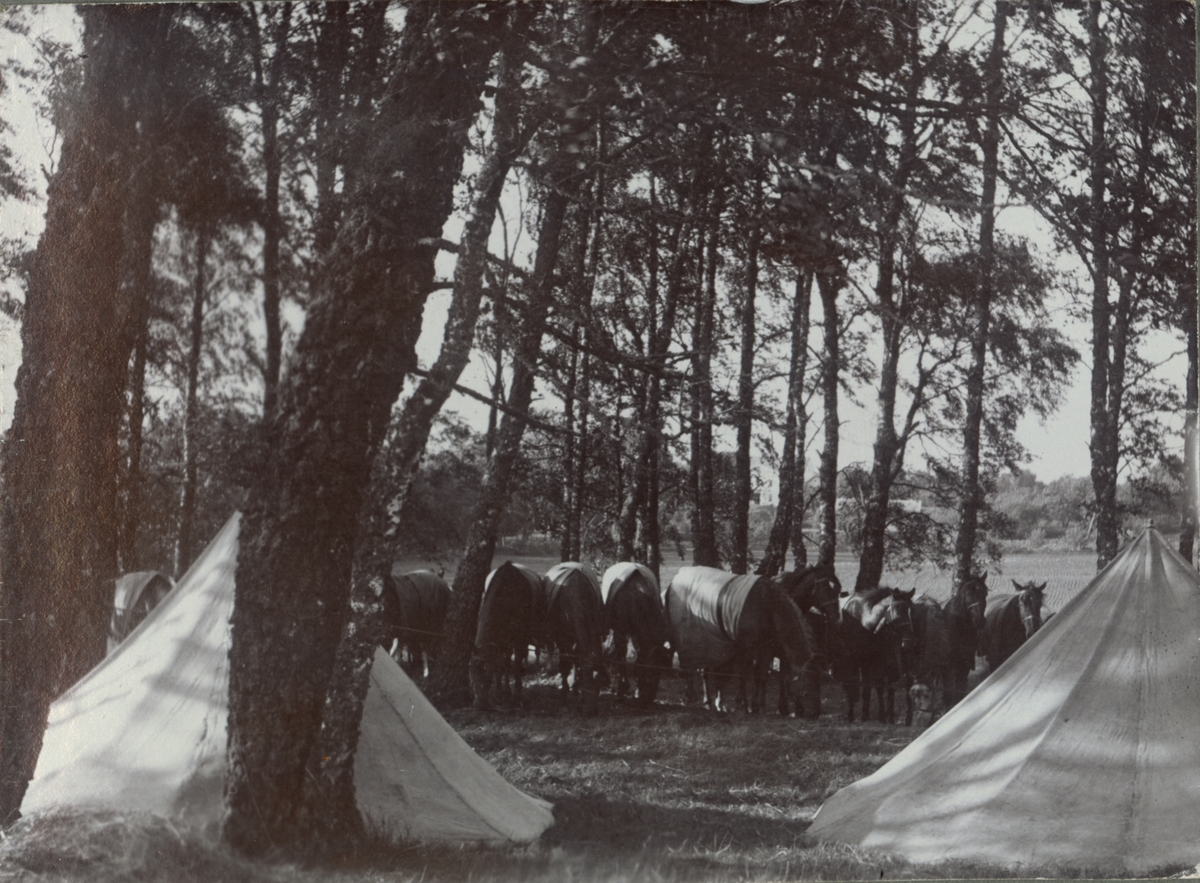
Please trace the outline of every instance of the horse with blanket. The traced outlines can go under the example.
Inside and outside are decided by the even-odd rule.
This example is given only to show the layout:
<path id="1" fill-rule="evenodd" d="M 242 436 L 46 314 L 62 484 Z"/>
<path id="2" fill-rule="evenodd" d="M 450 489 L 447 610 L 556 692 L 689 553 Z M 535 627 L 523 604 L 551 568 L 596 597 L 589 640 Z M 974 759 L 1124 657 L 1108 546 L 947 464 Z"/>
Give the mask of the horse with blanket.
<path id="1" fill-rule="evenodd" d="M 709 704 L 720 710 L 747 710 L 747 684 L 764 678 L 775 655 L 781 657 L 781 671 L 788 694 L 812 718 L 819 714 L 819 672 L 813 657 L 812 632 L 798 608 L 774 580 L 754 575 L 740 576 L 713 568 L 696 566 L 681 568 L 671 580 L 664 597 L 672 646 L 678 652 L 681 667 L 690 672 L 704 672 Z M 728 701 L 729 678 L 736 676 L 739 687 L 737 703 Z"/>
<path id="2" fill-rule="evenodd" d="M 620 562 L 608 568 L 601 579 L 601 593 L 613 635 L 611 655 L 612 681 L 617 698 L 622 699 L 630 690 L 628 656 L 631 643 L 635 654 L 632 669 L 638 704 L 648 705 L 654 701 L 662 674 L 670 668 L 671 654 L 666 616 L 657 580 L 651 570 L 641 563 Z"/>
<path id="3" fill-rule="evenodd" d="M 847 720 L 854 721 L 856 703 L 862 701 L 862 720 L 868 719 L 873 693 L 878 697 L 877 720 L 891 722 L 894 718 L 894 690 L 901 683 L 907 693 L 905 658 L 916 652 L 916 637 L 911 614 L 915 589 L 907 592 L 886 586 L 854 593 L 843 599 L 838 627 L 838 653 L 833 662 L 834 677 L 842 682 L 847 704 Z"/>
<path id="4" fill-rule="evenodd" d="M 410 677 L 423 677 L 427 666 L 435 658 L 451 596 L 451 588 L 443 578 L 429 570 L 419 570 L 396 576 L 389 574 L 385 580 L 381 598 L 383 608 L 384 630 L 381 645 L 394 655 Z"/>
<path id="5" fill-rule="evenodd" d="M 530 645 L 558 650 L 564 695 L 569 695 L 569 674 L 574 668 L 576 685 L 582 697 L 582 712 L 592 714 L 598 706 L 598 686 L 595 675 L 601 664 L 601 645 L 607 629 L 603 601 L 597 580 L 584 566 L 570 561 L 556 566 L 543 577 L 528 567 L 510 561 L 493 570 L 485 582 L 470 670 L 475 706 L 481 710 L 490 707 L 489 693 L 494 683 L 511 673 L 513 701 L 521 703 L 523 668 Z"/>

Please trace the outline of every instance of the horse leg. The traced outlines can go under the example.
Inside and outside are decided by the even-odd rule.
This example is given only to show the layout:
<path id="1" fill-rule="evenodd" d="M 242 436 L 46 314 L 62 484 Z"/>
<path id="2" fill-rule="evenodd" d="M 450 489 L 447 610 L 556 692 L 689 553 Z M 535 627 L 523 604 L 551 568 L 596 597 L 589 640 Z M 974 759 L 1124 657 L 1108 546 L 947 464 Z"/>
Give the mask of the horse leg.
<path id="1" fill-rule="evenodd" d="M 599 662 L 599 654 L 596 650 L 589 648 L 580 650 L 577 658 L 576 675 L 576 685 L 579 689 L 581 700 L 580 711 L 585 716 L 591 716 L 597 713 L 599 686 L 594 674 Z"/>
<path id="2" fill-rule="evenodd" d="M 619 702 L 629 693 L 629 687 L 628 660 L 627 662 L 629 636 L 622 631 L 614 630 L 613 655 L 613 668 L 616 678 L 615 694 Z M 640 651 L 638 655 L 640 661 Z"/>
<path id="3" fill-rule="evenodd" d="M 514 648 L 511 671 L 513 679 L 512 690 L 513 705 L 517 708 L 524 708 L 523 676 L 525 661 L 528 651 L 528 644 L 521 643 Z"/>

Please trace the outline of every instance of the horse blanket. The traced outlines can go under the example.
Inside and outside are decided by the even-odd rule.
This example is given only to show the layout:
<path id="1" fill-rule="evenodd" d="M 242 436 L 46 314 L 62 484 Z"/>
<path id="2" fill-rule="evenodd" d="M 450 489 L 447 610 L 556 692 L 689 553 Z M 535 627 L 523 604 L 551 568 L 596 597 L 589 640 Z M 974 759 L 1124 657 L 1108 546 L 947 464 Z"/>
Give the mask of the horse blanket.
<path id="1" fill-rule="evenodd" d="M 606 607 L 629 582 L 635 574 L 641 574 L 649 588 L 649 593 L 661 610 L 662 600 L 658 588 L 658 583 L 652 571 L 645 565 L 633 562 L 621 562 L 611 566 L 605 571 L 601 583 L 601 593 Z M 633 583 L 640 586 L 640 583 Z"/>
<path id="2" fill-rule="evenodd" d="M 513 566 L 525 580 L 529 589 L 529 596 L 514 596 L 510 590 L 509 597 L 497 598 L 497 592 L 492 591 L 493 578 L 500 568 L 493 569 L 486 578 L 478 618 L 475 646 L 482 647 L 512 628 L 512 617 L 516 617 L 518 622 L 535 622 L 544 617 L 544 610 L 539 611 L 543 594 L 543 579 L 536 571 L 524 565 L 512 562 Z"/>
<path id="3" fill-rule="evenodd" d="M 750 591 L 760 578 L 754 575 L 739 576 L 714 568 L 693 566 L 680 569 L 670 583 L 666 595 L 666 610 L 673 644 L 679 652 L 681 664 L 686 668 L 708 668 L 721 666 L 729 662 L 733 655 L 741 613 Z"/>
<path id="4" fill-rule="evenodd" d="M 604 605 L 604 601 L 600 584 L 591 570 L 576 562 L 563 562 L 549 569 L 543 579 L 543 588 L 546 612 L 552 610 L 562 588 L 571 573 L 578 572 L 582 574 L 593 589 L 602 609 Z"/>
<path id="5" fill-rule="evenodd" d="M 397 601 L 399 601 L 403 627 L 424 630 L 435 624 L 439 626 L 445 615 L 449 596 L 449 586 L 442 578 L 427 570 L 417 570 L 393 578 L 397 584 Z M 406 582 L 412 592 L 404 593 L 400 592 L 400 588 Z"/>

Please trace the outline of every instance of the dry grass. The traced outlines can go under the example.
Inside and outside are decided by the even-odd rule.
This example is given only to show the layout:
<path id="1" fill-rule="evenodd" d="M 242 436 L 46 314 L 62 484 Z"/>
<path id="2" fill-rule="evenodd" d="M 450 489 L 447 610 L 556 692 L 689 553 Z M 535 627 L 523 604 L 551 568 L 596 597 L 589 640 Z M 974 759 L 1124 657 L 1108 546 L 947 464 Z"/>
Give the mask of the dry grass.
<path id="1" fill-rule="evenodd" d="M 840 718 L 840 690 L 828 690 L 828 715 L 816 723 L 770 716 L 726 717 L 681 705 L 681 684 L 666 681 L 664 703 L 648 711 L 616 704 L 604 695 L 601 716 L 585 720 L 563 705 L 549 678 L 542 678 L 528 690 L 530 708 L 521 713 L 450 711 L 446 717 L 472 746 L 514 784 L 555 803 L 556 823 L 537 844 L 515 848 L 398 846 L 379 841 L 363 844 L 356 856 L 335 869 L 261 865 L 244 862 L 157 818 L 136 816 L 63 814 L 22 822 L 0 847 L 0 881 L 231 881 L 249 883 L 437 883 L 662 881 L 853 880 L 1014 877 L 1007 869 L 959 862 L 923 866 L 847 846 L 814 843 L 805 833 L 815 811 L 830 793 L 879 767 L 917 734 L 909 728 L 875 723 L 844 724 Z M 1024 869 L 1027 876 L 1087 877 L 1089 869 Z"/>
<path id="2" fill-rule="evenodd" d="M 649 711 L 618 704 L 604 694 L 599 717 L 585 719 L 563 705 L 550 678 L 543 677 L 530 686 L 526 711 L 485 714 L 459 709 L 445 714 L 457 731 L 513 784 L 555 803 L 556 823 L 537 844 L 518 848 L 395 846 L 380 839 L 361 845 L 355 857 L 337 868 L 302 868 L 247 863 L 160 819 L 145 816 L 62 814 L 21 822 L 0 845 L 0 881 L 227 881 L 251 883 L 433 883 L 662 881 L 673 883 L 779 880 L 977 879 L 1018 876 L 1003 868 L 958 862 L 922 866 L 856 848 L 814 842 L 805 832 L 821 801 L 838 789 L 877 769 L 918 734 L 914 729 L 876 723 L 844 724 L 841 689 L 827 688 L 825 717 L 813 723 L 770 715 L 736 719 L 683 706 L 681 684 L 672 678 L 664 682 L 662 701 Z M 1095 876 L 1088 868 L 1025 868 L 1020 876 L 1074 878 Z M 1074 587 L 1086 581 L 1081 559 L 1058 563 Z M 1054 563 L 1029 556 L 1029 568 L 1045 571 Z"/>

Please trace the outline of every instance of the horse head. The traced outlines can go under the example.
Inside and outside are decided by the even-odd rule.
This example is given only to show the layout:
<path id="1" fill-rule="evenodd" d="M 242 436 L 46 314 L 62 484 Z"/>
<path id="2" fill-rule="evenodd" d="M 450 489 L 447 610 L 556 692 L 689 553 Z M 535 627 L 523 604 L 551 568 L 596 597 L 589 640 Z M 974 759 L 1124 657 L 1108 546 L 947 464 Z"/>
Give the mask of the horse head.
<path id="1" fill-rule="evenodd" d="M 892 588 L 888 597 L 881 604 L 887 607 L 882 622 L 876 628 L 877 632 L 888 626 L 894 629 L 900 640 L 902 650 L 908 651 L 916 646 L 916 633 L 912 618 L 913 600 L 916 592 L 915 588 L 906 592 L 896 588 Z"/>
<path id="2" fill-rule="evenodd" d="M 1038 584 L 1031 582 L 1024 584 L 1018 583 L 1014 578 L 1013 585 L 1017 589 L 1021 616 L 1027 640 L 1042 626 L 1041 611 L 1046 583 Z"/>
<path id="3" fill-rule="evenodd" d="M 802 612 L 814 609 L 823 615 L 827 621 L 839 621 L 841 616 L 841 584 L 832 565 L 816 565 L 800 571 L 788 571 L 781 574 L 776 579 L 777 584 Z"/>
<path id="4" fill-rule="evenodd" d="M 970 576 L 960 585 L 956 593 L 968 612 L 973 626 L 978 631 L 982 631 L 985 626 L 985 617 L 988 591 L 986 580 L 988 575 L 986 571 L 984 573 Z"/>

